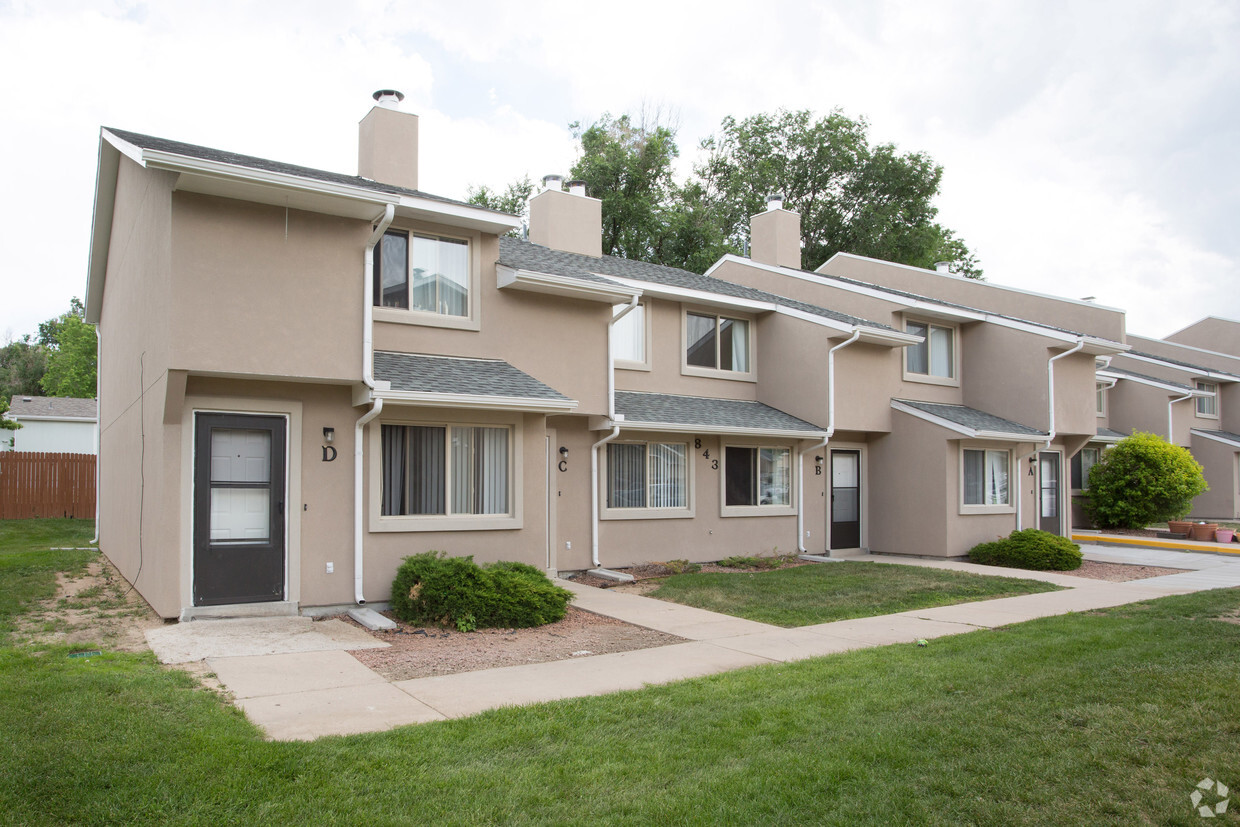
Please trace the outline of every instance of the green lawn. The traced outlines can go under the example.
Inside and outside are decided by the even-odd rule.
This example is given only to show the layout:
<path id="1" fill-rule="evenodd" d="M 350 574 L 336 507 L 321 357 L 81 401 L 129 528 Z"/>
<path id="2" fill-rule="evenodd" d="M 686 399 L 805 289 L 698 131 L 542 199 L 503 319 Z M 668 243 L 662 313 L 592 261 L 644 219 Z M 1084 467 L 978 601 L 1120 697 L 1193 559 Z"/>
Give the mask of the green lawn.
<path id="1" fill-rule="evenodd" d="M 51 551 L 52 548 L 82 548 L 88 546 L 94 533 L 94 520 L 50 519 L 0 520 L 0 644 L 5 643 L 12 630 L 11 618 L 34 601 L 55 596 L 55 572 L 60 571 L 73 572 L 81 570 L 98 553 L 91 551 Z"/>
<path id="2" fill-rule="evenodd" d="M 1024 594 L 1058 590 L 1058 586 L 1034 580 L 989 576 L 913 566 L 857 561 L 841 561 L 832 563 L 753 573 L 711 573 L 681 574 L 666 578 L 650 596 L 783 627 L 793 627 Z"/>
<path id="3" fill-rule="evenodd" d="M 1240 625 L 1219 618 L 1240 616 L 1240 590 L 1216 591 L 934 640 L 926 648 L 899 644 L 786 665 L 753 668 L 664 687 L 484 714 L 467 719 L 310 743 L 269 743 L 233 709 L 178 671 L 159 668 L 148 654 L 69 659 L 65 649 L 0 648 L 0 824 L 795 824 L 1201 824 L 1188 796 L 1205 775 L 1240 788 Z"/>

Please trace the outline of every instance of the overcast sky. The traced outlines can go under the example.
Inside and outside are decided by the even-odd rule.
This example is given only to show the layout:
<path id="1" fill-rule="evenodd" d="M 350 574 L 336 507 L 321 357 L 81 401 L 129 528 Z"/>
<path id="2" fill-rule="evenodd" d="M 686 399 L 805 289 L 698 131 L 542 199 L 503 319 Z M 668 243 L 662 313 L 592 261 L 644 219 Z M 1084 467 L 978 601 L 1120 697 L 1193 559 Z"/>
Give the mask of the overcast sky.
<path id="1" fill-rule="evenodd" d="M 742 117 L 783 107 L 868 117 L 873 141 L 928 153 L 945 168 L 939 220 L 957 231 L 979 256 L 989 281 L 1126 308 L 1130 332 L 1162 337 L 1207 314 L 1240 319 L 1240 2 L 841 2 L 703 3 L 401 2 L 326 0 L 237 2 L 0 0 L 0 146 L 4 158 L 0 206 L 0 335 L 29 333 L 84 293 L 99 127 L 108 126 L 341 172 L 356 173 L 356 123 L 369 110 L 373 90 L 392 86 L 408 95 L 402 108 L 421 115 L 421 188 L 460 199 L 472 183 L 499 187 L 524 174 L 566 173 L 576 154 L 568 123 L 659 108 L 678 124 L 683 170 L 691 163 L 698 143 L 728 115 Z"/>

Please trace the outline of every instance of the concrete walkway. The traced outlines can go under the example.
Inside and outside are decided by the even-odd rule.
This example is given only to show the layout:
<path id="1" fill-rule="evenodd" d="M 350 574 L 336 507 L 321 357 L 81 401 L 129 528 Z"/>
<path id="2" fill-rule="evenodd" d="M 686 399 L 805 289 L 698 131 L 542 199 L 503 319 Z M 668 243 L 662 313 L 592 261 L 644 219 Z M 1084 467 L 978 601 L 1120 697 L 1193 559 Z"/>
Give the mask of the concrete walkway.
<path id="1" fill-rule="evenodd" d="M 1048 616 L 1109 607 L 1173 594 L 1240 585 L 1240 560 L 1206 554 L 1084 546 L 1087 559 L 1185 568 L 1183 574 L 1119 583 L 1041 572 L 1008 572 L 962 562 L 867 555 L 852 559 L 1037 579 L 1067 587 L 1062 591 L 1027 595 L 786 629 L 635 595 L 560 581 L 575 594 L 574 606 L 684 638 L 687 642 L 655 648 L 569 660 L 484 670 L 389 683 L 344 651 L 366 641 L 334 640 L 311 651 L 236 656 L 222 652 L 206 656 L 208 666 L 234 695 L 238 706 L 273 739 L 287 740 L 385 730 L 395 726 L 467 716 L 492 708 L 603 694 L 708 675 L 753 665 L 786 662 L 851 650 L 971 632 Z M 190 633 L 224 621 L 197 621 L 182 625 Z M 188 646 L 182 641 L 167 654 L 182 657 Z M 159 640 L 151 640 L 153 650 L 164 661 Z"/>

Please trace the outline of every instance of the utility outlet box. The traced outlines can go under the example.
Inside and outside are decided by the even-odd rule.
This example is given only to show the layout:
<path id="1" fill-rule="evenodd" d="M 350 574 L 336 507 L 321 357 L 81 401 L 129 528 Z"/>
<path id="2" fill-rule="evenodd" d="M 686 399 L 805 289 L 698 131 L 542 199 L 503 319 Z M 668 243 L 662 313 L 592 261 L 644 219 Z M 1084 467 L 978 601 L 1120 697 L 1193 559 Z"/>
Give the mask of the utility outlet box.
<path id="1" fill-rule="evenodd" d="M 334 573 L 334 562 L 326 562 L 326 574 L 330 574 Z"/>

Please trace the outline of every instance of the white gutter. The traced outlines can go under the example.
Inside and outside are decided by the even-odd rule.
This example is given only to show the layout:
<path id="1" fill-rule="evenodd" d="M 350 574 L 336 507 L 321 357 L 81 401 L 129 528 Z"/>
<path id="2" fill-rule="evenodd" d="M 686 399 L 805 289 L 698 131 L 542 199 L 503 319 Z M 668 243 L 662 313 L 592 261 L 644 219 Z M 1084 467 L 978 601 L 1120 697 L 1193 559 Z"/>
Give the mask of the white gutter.
<path id="1" fill-rule="evenodd" d="M 639 295 L 633 295 L 625 309 L 612 316 L 608 323 L 607 334 L 608 419 L 612 424 L 612 429 L 609 435 L 595 443 L 591 449 L 591 558 L 594 569 L 602 569 L 599 554 L 599 500 L 600 496 L 599 473 L 599 451 L 602 446 L 618 437 L 621 427 L 616 423 L 615 396 L 615 373 L 613 353 L 613 330 L 614 324 L 638 306 Z"/>
<path id="2" fill-rule="evenodd" d="M 1168 434 L 1167 439 L 1168 443 L 1174 444 L 1173 433 L 1173 405 L 1179 402 L 1187 400 L 1199 395 L 1200 393 L 1192 392 L 1168 402 Z"/>
<path id="3" fill-rule="evenodd" d="M 100 538 L 99 526 L 101 489 L 100 449 L 101 441 L 101 410 L 98 402 L 100 393 L 101 336 L 98 324 L 95 325 L 96 339 L 96 414 L 94 434 L 94 438 L 96 461 L 96 486 L 95 529 L 92 544 L 98 545 Z"/>
<path id="4" fill-rule="evenodd" d="M 1054 364 L 1057 360 L 1081 351 L 1085 346 L 1087 340 L 1083 337 L 1077 341 L 1075 346 L 1050 358 L 1047 363 L 1048 375 L 1048 406 L 1049 420 L 1048 435 L 1044 446 L 1035 447 L 1033 451 L 1017 459 L 1015 471 L 1018 481 L 1021 477 L 1021 462 L 1025 459 L 1036 454 L 1041 450 L 1049 449 L 1056 435 L 1054 380 Z M 1017 490 L 1016 495 L 1016 530 L 1021 530 L 1022 524 L 1022 512 L 1023 490 Z"/>
<path id="5" fill-rule="evenodd" d="M 797 511 L 798 551 L 803 554 L 808 553 L 804 541 L 804 491 L 805 483 L 803 467 L 803 460 L 806 451 L 814 451 L 827 445 L 835 431 L 835 383 L 834 358 L 836 352 L 855 343 L 861 336 L 861 328 L 855 328 L 851 337 L 828 350 L 828 424 L 826 434 L 821 442 L 811 446 L 798 454 L 798 478 L 800 482 L 798 489 Z M 826 484 L 831 484 L 827 479 Z"/>
<path id="6" fill-rule="evenodd" d="M 383 398 L 372 398 L 371 409 L 355 422 L 354 446 L 354 559 L 355 601 L 360 605 L 365 603 L 363 587 L 364 539 L 363 462 L 363 437 L 366 424 L 377 417 L 383 409 Z M 363 321 L 363 355 L 362 378 L 365 385 L 373 392 L 375 386 L 373 374 L 373 289 L 374 269 L 373 252 L 396 215 L 394 205 L 388 204 L 368 241 L 364 254 Z"/>

